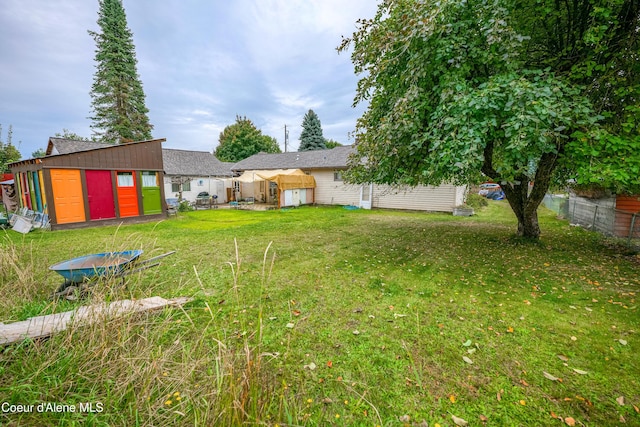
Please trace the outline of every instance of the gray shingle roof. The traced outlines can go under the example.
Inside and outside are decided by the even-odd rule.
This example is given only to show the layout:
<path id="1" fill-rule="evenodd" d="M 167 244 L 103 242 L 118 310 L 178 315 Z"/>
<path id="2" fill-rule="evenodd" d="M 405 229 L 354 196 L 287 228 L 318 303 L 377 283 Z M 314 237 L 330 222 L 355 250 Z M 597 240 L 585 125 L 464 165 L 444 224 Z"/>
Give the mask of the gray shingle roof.
<path id="1" fill-rule="evenodd" d="M 232 166 L 232 170 L 236 171 L 255 170 L 284 169 L 343 169 L 347 167 L 348 157 L 355 149 L 352 145 L 336 147 L 332 149 L 297 152 L 292 152 L 273 154 L 259 153 L 238 162 Z"/>
<path id="2" fill-rule="evenodd" d="M 104 148 L 114 144 L 110 144 L 92 141 L 85 141 L 65 139 L 64 138 L 50 137 L 46 152 L 46 155 L 64 154 L 68 154 L 82 151 L 86 151 L 95 149 Z"/>
<path id="3" fill-rule="evenodd" d="M 233 175 L 230 167 L 234 164 L 220 161 L 211 153 L 202 151 L 192 151 L 172 149 L 162 149 L 164 170 L 167 175 L 186 176 L 219 176 L 221 177 Z"/>

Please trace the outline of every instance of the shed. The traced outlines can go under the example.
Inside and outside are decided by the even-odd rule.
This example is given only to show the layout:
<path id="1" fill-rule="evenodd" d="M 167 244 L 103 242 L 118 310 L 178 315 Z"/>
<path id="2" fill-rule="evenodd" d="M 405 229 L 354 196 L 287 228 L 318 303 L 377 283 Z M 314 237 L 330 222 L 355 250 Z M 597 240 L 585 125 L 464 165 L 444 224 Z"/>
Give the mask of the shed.
<path id="1" fill-rule="evenodd" d="M 47 151 L 51 154 L 44 157 L 15 162 L 9 165 L 15 176 L 16 190 L 20 207 L 49 215 L 52 229 L 72 228 L 164 218 L 166 209 L 162 181 L 163 168 L 162 155 L 162 143 L 166 139 L 157 139 L 116 145 L 82 141 L 74 141 L 51 137 Z M 73 151 L 59 150 L 66 145 L 73 145 Z"/>
<path id="2" fill-rule="evenodd" d="M 606 195 L 602 197 L 587 197 L 583 191 L 579 195 L 572 192 L 569 197 L 568 208 L 568 215 L 572 224 L 578 224 L 600 232 L 604 234 L 624 238 L 640 238 L 640 195 Z"/>

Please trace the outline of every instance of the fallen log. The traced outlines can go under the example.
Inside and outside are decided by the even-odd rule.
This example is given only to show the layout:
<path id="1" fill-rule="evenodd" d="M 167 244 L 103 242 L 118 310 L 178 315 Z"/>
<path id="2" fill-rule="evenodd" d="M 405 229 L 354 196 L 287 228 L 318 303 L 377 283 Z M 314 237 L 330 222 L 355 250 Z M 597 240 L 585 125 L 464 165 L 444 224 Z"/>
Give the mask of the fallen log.
<path id="1" fill-rule="evenodd" d="M 129 314 L 154 310 L 169 306 L 180 306 L 192 300 L 191 298 L 182 297 L 167 299 L 156 296 L 137 300 L 126 300 L 116 301 L 109 304 L 96 304 L 80 307 L 74 310 L 42 316 L 33 317 L 26 320 L 7 324 L 0 323 L 0 346 L 8 345 L 29 338 L 34 339 L 48 337 L 57 332 L 63 331 L 69 327 L 86 325 L 106 319 L 114 318 Z"/>

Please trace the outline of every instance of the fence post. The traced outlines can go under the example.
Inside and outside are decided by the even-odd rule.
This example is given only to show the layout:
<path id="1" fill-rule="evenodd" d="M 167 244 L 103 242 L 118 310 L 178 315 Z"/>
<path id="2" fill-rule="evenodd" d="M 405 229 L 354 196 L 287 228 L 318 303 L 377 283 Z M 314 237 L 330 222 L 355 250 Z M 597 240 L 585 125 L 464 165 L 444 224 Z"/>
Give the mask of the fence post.
<path id="1" fill-rule="evenodd" d="M 630 226 L 628 238 L 628 246 L 631 247 L 631 242 L 633 235 L 637 213 L 634 213 L 632 216 Z"/>

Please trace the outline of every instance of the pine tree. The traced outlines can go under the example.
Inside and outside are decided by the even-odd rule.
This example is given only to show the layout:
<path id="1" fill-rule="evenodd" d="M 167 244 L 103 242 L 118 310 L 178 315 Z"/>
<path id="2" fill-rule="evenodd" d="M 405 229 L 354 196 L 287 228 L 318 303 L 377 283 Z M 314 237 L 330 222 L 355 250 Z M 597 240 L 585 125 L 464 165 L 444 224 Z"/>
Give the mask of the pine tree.
<path id="1" fill-rule="evenodd" d="M 301 142 L 298 151 L 304 151 L 326 149 L 325 140 L 322 132 L 321 123 L 317 115 L 313 110 L 309 110 L 305 115 L 303 119 L 302 126 L 303 129 L 300 138 Z"/>
<path id="2" fill-rule="evenodd" d="M 91 90 L 93 117 L 91 127 L 98 139 L 104 142 L 126 142 L 152 139 L 151 132 L 153 127 L 149 122 L 142 84 L 137 72 L 135 50 L 132 38 L 132 33 L 128 28 L 122 0 L 99 0 L 99 17 L 97 22 L 102 33 L 89 32 L 96 42 L 96 70 Z"/>

